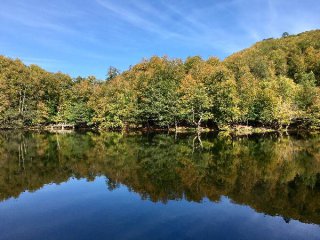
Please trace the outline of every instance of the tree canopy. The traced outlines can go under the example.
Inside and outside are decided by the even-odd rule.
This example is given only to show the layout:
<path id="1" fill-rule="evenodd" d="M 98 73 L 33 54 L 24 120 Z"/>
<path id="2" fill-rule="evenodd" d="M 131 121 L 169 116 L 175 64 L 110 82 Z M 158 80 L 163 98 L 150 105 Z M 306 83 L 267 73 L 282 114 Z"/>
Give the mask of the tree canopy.
<path id="1" fill-rule="evenodd" d="M 199 56 L 189 57 L 185 60 L 154 56 L 135 65 L 122 73 L 112 66 L 108 69 L 106 81 L 100 81 L 91 76 L 85 78 L 79 77 L 74 79 L 63 73 L 50 73 L 35 65 L 27 66 L 20 61 L 0 56 L 0 128 L 11 127 L 39 126 L 55 123 L 83 123 L 105 129 L 140 127 L 168 128 L 178 126 L 199 127 L 203 126 L 220 128 L 224 126 L 241 124 L 260 125 L 276 128 L 286 128 L 300 121 L 305 128 L 320 127 L 320 29 L 295 35 L 283 34 L 282 38 L 262 40 L 249 48 L 233 54 L 222 61 L 213 57 L 206 60 Z"/>

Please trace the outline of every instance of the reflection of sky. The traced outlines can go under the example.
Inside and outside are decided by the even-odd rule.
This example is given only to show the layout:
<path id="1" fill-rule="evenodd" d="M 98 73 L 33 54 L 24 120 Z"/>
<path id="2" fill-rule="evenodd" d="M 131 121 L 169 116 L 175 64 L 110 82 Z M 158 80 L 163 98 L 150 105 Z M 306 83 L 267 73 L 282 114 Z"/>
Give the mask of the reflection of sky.
<path id="1" fill-rule="evenodd" d="M 319 239 L 320 233 L 319 225 L 304 224 L 294 220 L 287 223 L 280 217 L 272 217 L 256 212 L 248 206 L 243 206 L 232 203 L 228 198 L 222 197 L 220 203 L 213 203 L 206 199 L 201 203 L 183 201 L 170 201 L 166 204 L 142 200 L 138 194 L 128 191 L 126 187 L 122 186 L 110 192 L 107 188 L 105 178 L 99 177 L 93 183 L 85 180 L 71 180 L 60 185 L 47 185 L 33 193 L 22 193 L 18 199 L 10 199 L 0 204 L 0 239 L 131 239 L 245 239 Z"/>

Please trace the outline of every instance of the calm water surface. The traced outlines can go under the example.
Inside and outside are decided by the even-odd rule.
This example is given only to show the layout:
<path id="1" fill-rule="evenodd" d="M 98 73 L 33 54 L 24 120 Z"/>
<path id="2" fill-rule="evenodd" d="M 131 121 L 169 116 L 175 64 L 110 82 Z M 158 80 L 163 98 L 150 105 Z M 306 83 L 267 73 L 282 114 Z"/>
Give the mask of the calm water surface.
<path id="1" fill-rule="evenodd" d="M 62 134 L 6 131 L 0 133 L 0 239 L 30 239 L 34 240 L 69 239 L 238 239 L 320 239 L 320 135 L 306 135 L 280 136 L 274 135 L 233 138 L 211 134 L 203 134 L 200 139 L 192 135 L 171 135 L 163 134 L 135 135 L 124 135 L 117 133 L 96 134 L 92 133 L 76 133 Z"/>

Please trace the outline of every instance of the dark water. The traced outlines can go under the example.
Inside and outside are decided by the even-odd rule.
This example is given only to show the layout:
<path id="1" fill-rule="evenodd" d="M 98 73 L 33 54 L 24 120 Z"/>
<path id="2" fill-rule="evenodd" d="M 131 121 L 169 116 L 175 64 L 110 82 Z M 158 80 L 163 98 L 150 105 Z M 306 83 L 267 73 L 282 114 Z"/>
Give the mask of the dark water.
<path id="1" fill-rule="evenodd" d="M 320 135 L 279 136 L 275 135 L 235 138 L 205 134 L 199 139 L 191 135 L 171 135 L 163 134 L 135 135 L 80 133 L 63 134 L 8 132 L 0 132 L 0 239 L 30 239 L 34 240 L 69 239 L 248 239 L 320 239 Z"/>

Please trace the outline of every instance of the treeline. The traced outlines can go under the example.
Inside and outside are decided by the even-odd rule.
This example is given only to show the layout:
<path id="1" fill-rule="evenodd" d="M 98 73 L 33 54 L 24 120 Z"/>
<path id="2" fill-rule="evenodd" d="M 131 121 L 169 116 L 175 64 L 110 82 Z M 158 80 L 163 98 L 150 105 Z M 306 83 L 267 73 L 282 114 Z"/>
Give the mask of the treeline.
<path id="1" fill-rule="evenodd" d="M 284 35 L 279 39 L 270 39 L 259 42 L 249 48 L 234 54 L 222 61 L 213 57 L 205 60 L 197 56 L 188 58 L 184 61 L 165 57 L 154 57 L 143 61 L 120 74 L 116 68 L 110 68 L 105 82 L 92 77 L 73 79 L 69 76 L 61 73 L 49 73 L 35 65 L 26 66 L 20 61 L 0 56 L 0 127 L 42 126 L 53 123 L 84 123 L 90 126 L 104 129 L 148 127 L 159 128 L 167 128 L 180 126 L 221 128 L 240 124 L 271 127 L 276 129 L 292 127 L 320 128 L 320 29 L 292 36 Z"/>

